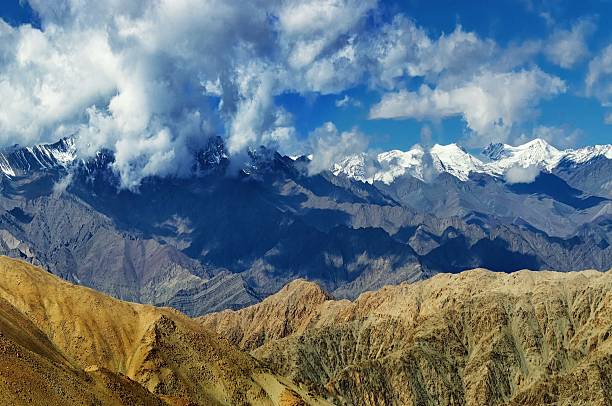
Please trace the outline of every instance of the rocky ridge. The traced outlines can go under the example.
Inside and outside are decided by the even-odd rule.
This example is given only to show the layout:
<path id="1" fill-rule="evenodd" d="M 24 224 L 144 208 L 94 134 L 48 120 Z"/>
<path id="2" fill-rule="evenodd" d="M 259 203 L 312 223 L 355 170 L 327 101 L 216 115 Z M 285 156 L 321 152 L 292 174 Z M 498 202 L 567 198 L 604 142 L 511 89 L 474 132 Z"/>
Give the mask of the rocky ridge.
<path id="1" fill-rule="evenodd" d="M 225 311 L 200 318 L 200 322 L 253 354 L 258 359 L 338 404 L 397 405 L 516 405 L 533 404 L 578 405 L 609 405 L 612 398 L 612 272 L 585 271 L 567 274 L 543 271 L 537 272 L 526 271 L 504 274 L 479 269 L 454 275 L 439 274 L 426 281 L 386 287 L 378 291 L 364 293 L 353 302 L 331 300 L 317 285 L 298 280 L 259 304 L 237 311 Z"/>
<path id="2" fill-rule="evenodd" d="M 3 155 L 11 165 L 13 175 L 0 176 L 0 253 L 27 260 L 69 281 L 96 289 L 120 299 L 176 308 L 192 316 L 253 305 L 298 277 L 316 282 L 336 297 L 353 299 L 360 293 L 390 284 L 426 278 L 438 272 L 458 272 L 480 266 L 508 273 L 522 268 L 567 271 L 586 269 L 607 270 L 612 263 L 612 204 L 609 177 L 612 161 L 603 155 L 579 164 L 567 159 L 551 173 L 540 173 L 531 184 L 508 184 L 498 177 L 462 171 L 451 174 L 452 164 L 468 153 L 456 145 L 431 149 L 445 159 L 431 159 L 430 166 L 448 168 L 427 183 L 410 176 L 401 176 L 388 185 L 381 181 L 371 184 L 326 172 L 311 176 L 306 157 L 291 159 L 266 148 L 252 149 L 241 171 L 231 174 L 230 163 L 222 138 L 213 137 L 194 156 L 193 171 L 183 177 L 146 177 L 137 190 L 121 189 L 113 167 L 114 155 L 104 150 L 88 161 L 77 160 L 70 140 L 35 147 L 4 150 Z M 469 175 L 465 181 L 457 177 L 460 172 Z"/>
<path id="3" fill-rule="evenodd" d="M 242 404 L 265 405 L 289 405 L 326 404 L 323 400 L 310 396 L 289 380 L 275 374 L 251 357 L 175 310 L 119 301 L 90 289 L 73 285 L 21 261 L 0 257 L 0 398 L 12 405 L 46 404 L 157 405 L 235 405 Z"/>

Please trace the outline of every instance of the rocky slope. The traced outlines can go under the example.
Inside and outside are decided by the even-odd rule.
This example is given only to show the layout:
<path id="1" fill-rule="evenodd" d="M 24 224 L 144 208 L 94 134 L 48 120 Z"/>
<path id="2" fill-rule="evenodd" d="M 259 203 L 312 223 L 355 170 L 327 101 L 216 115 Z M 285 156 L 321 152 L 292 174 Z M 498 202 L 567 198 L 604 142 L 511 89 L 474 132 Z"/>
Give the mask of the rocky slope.
<path id="1" fill-rule="evenodd" d="M 365 293 L 353 302 L 331 300 L 317 285 L 304 281 L 295 281 L 261 303 L 238 311 L 226 311 L 202 317 L 200 322 L 253 354 L 262 361 L 338 404 L 398 405 L 522 405 L 526 404 L 585 405 L 609 405 L 612 401 L 612 272 L 583 271 L 570 274 L 522 271 L 510 274 L 495 273 L 480 269 L 454 275 L 439 274 L 426 281 L 384 288 L 378 291 Z"/>
<path id="2" fill-rule="evenodd" d="M 273 374 L 254 359 L 175 310 L 119 301 L 87 288 L 75 286 L 21 261 L 0 257 L 0 394 L 1 404 L 21 405 L 30 404 L 52 404 L 207 405 L 231 405 L 246 404 L 281 405 L 324 404 L 303 391 L 289 380 Z"/>
<path id="3" fill-rule="evenodd" d="M 70 360 L 22 313 L 3 299 L 0 299 L 0 405 L 39 405 L 96 404 L 119 405 L 123 404 L 146 405 L 163 405 L 161 400 L 138 384 L 123 376 L 102 368 L 91 368 L 84 370 Z"/>
<path id="4" fill-rule="evenodd" d="M 604 155 L 582 162 L 576 158 L 556 173 L 542 173 L 530 184 L 508 184 L 500 177 L 473 173 L 452 165 L 470 157 L 458 146 L 433 148 L 438 157 L 430 163 L 445 170 L 429 183 L 410 176 L 401 176 L 388 185 L 383 182 L 367 183 L 326 172 L 310 176 L 307 157 L 293 159 L 264 148 L 253 150 L 237 174 L 231 167 L 222 139 L 212 137 L 206 147 L 194 154 L 194 170 L 184 177 L 145 178 L 137 190 L 118 189 L 118 175 L 112 171 L 113 154 L 103 150 L 88 162 L 75 159 L 74 145 L 67 140 L 34 148 L 12 148 L 2 153 L 8 169 L 0 177 L 0 253 L 34 263 L 69 281 L 99 290 L 119 299 L 177 308 L 192 317 L 228 308 L 238 309 L 258 302 L 298 277 L 316 282 L 335 297 L 353 299 L 360 293 L 387 285 L 425 278 L 438 272 L 457 272 L 478 267 L 510 272 L 523 268 L 568 271 L 587 269 L 607 270 L 612 264 L 612 201 L 583 190 L 606 190 L 610 160 Z M 523 149 L 521 156 L 541 155 Z"/>

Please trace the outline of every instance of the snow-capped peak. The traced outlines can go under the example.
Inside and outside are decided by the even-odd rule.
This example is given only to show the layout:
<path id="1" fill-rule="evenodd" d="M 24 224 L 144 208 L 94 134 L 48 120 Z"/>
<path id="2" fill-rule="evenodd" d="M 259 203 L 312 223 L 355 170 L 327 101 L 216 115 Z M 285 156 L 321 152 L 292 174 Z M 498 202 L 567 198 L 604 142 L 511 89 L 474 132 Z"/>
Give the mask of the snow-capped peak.
<path id="1" fill-rule="evenodd" d="M 68 137 L 52 144 L 42 144 L 29 147 L 20 147 L 16 145 L 12 147 L 0 151 L 0 171 L 7 176 L 13 177 L 31 170 L 46 169 L 56 167 L 65 167 L 75 160 L 76 156 L 76 146 L 73 138 Z"/>
<path id="2" fill-rule="evenodd" d="M 482 172 L 484 168 L 483 162 L 468 153 L 465 149 L 455 143 L 447 145 L 441 145 L 437 144 L 432 147 L 430 152 L 437 172 L 447 172 L 464 181 L 468 179 L 470 172 Z"/>
<path id="3" fill-rule="evenodd" d="M 365 182 L 372 182 L 372 181 L 366 172 L 368 165 L 366 162 L 368 156 L 364 153 L 359 153 L 361 154 L 352 155 L 345 158 L 341 161 L 335 164 L 331 171 L 336 175 L 339 175 L 341 173 L 347 177 Z"/>
<path id="4" fill-rule="evenodd" d="M 518 166 L 522 167 L 535 166 L 549 171 L 553 169 L 564 155 L 564 151 L 559 150 L 545 141 L 538 138 L 518 146 L 513 146 L 505 144 L 493 144 L 486 148 L 482 153 L 492 161 L 486 164 L 487 172 L 498 175 L 505 173 L 505 171 L 512 167 Z"/>
<path id="5" fill-rule="evenodd" d="M 612 145 L 598 145 L 577 149 L 559 150 L 542 139 L 535 139 L 524 144 L 517 146 L 499 143 L 490 145 L 481 152 L 489 161 L 484 162 L 475 157 L 457 144 L 441 145 L 437 144 L 427 151 L 418 145 L 407 151 L 393 150 L 372 155 L 361 154 L 348 157 L 335 164 L 332 171 L 336 174 L 371 183 L 378 181 L 389 184 L 399 177 L 406 174 L 425 181 L 429 172 L 437 173 L 446 172 L 464 181 L 469 178 L 470 173 L 482 173 L 494 176 L 502 176 L 512 167 L 537 167 L 541 170 L 552 171 L 562 161 L 568 161 L 579 164 L 601 156 L 612 159 Z"/>
<path id="6" fill-rule="evenodd" d="M 364 153 L 350 156 L 335 164 L 331 172 L 337 175 L 341 174 L 348 177 L 370 183 L 378 181 L 388 184 L 394 181 L 397 177 L 409 175 L 422 180 L 427 178 L 429 172 L 439 173 L 447 172 L 462 180 L 467 180 L 470 172 L 479 172 L 483 170 L 483 163 L 456 144 L 442 145 L 437 144 L 427 151 L 418 145 L 407 151 L 393 150 L 380 153 L 374 156 L 370 156 Z"/>
<path id="7" fill-rule="evenodd" d="M 595 158 L 602 156 L 608 159 L 612 159 L 612 145 L 599 145 L 589 146 L 574 150 L 568 150 L 562 160 L 570 161 L 576 164 L 583 163 Z"/>

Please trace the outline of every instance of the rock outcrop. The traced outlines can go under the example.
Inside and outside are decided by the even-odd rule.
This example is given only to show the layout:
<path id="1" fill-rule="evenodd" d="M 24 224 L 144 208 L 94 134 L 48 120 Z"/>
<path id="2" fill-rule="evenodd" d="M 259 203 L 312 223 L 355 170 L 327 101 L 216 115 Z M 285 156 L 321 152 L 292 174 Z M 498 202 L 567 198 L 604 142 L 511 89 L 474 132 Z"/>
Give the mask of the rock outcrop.
<path id="1" fill-rule="evenodd" d="M 337 404 L 398 405 L 522 405 L 526 404 L 585 405 L 607 405 L 612 403 L 612 272 L 585 271 L 573 273 L 538 272 L 522 271 L 506 275 L 479 269 L 455 275 L 439 274 L 426 281 L 384 288 L 378 291 L 365 293 L 353 302 L 331 300 L 315 285 L 303 281 L 295 282 L 261 303 L 239 311 L 227 311 L 202 317 L 199 321 L 253 354 L 277 372 L 284 374 Z"/>

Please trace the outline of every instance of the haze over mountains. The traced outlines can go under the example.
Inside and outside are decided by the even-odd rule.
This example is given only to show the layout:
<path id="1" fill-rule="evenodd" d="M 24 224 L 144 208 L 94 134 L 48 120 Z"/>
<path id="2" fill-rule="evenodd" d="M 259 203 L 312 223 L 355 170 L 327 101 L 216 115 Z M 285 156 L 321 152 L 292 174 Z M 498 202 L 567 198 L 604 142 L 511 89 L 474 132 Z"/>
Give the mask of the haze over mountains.
<path id="1" fill-rule="evenodd" d="M 504 272 L 526 268 L 571 271 L 612 267 L 612 238 L 609 146 L 561 152 L 539 140 L 520 147 L 492 146 L 487 149 L 494 161 L 483 163 L 456 146 L 432 147 L 433 180 L 426 182 L 402 160 L 392 162 L 411 170 L 389 182 L 374 180 L 362 182 L 357 175 L 336 170 L 309 176 L 307 157 L 293 159 L 264 148 L 252 150 L 238 172 L 232 165 L 220 138 L 211 138 L 205 148 L 195 152 L 191 174 L 184 177 L 148 177 L 137 190 L 122 189 L 112 166 L 114 154 L 101 150 L 94 159 L 83 161 L 75 158 L 75 146 L 71 139 L 31 148 L 12 147 L 2 153 L 0 244 L 3 253 L 28 260 L 64 278 L 126 300 L 172 306 L 193 316 L 227 308 L 238 308 L 258 302 L 297 277 L 316 281 L 335 297 L 353 298 L 362 292 L 390 284 L 421 279 L 440 272 L 455 272 L 480 266 Z M 503 172 L 489 169 L 508 167 L 507 160 L 541 168 L 530 183 L 510 183 Z M 470 165 L 479 170 L 459 171 Z"/>

